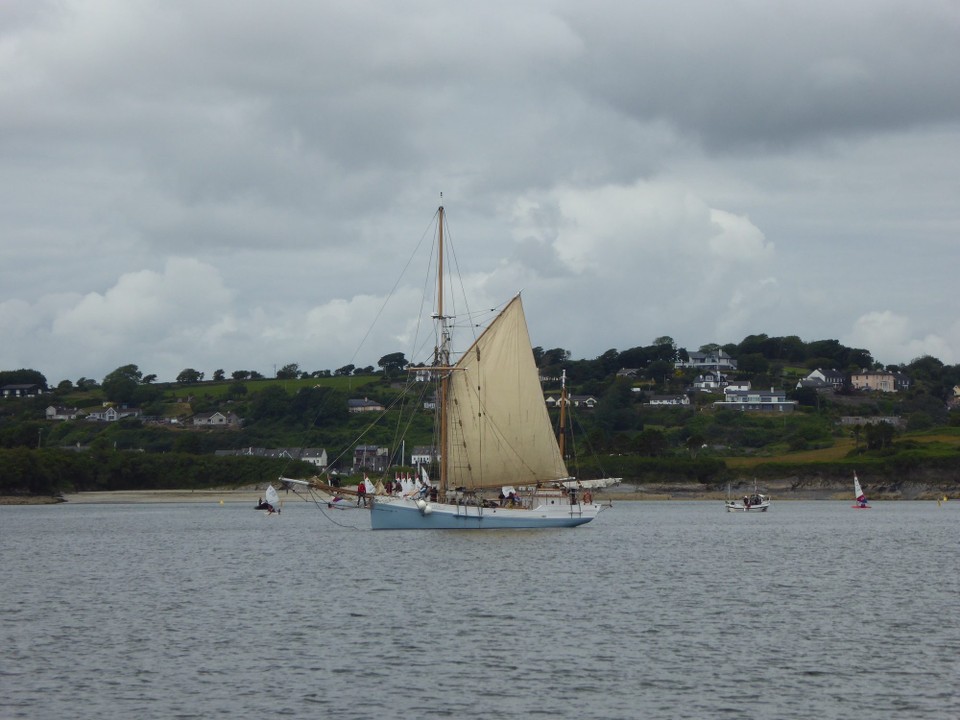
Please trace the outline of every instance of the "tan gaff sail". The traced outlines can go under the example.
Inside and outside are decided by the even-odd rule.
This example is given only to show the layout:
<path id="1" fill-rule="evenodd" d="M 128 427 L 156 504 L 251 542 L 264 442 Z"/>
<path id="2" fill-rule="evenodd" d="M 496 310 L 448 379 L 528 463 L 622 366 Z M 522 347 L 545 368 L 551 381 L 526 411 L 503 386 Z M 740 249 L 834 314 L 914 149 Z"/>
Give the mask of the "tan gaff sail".
<path id="1" fill-rule="evenodd" d="M 517 294 L 456 364 L 449 380 L 447 423 L 447 459 L 448 487 L 491 488 L 506 485 L 527 485 L 567 478 L 568 474 L 554 435 L 546 408 L 520 298 Z"/>

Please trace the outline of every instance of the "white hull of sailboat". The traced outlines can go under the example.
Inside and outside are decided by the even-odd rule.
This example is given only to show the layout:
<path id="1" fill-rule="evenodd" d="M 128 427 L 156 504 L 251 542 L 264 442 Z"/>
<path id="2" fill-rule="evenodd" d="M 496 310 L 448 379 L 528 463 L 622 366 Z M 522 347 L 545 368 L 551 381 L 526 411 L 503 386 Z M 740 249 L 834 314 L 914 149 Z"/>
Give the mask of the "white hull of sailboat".
<path id="1" fill-rule="evenodd" d="M 559 504 L 544 504 L 531 509 L 526 509 L 435 503 L 402 498 L 376 498 L 371 509 L 371 526 L 373 530 L 438 529 L 524 529 L 574 527 L 592 521 L 603 507 L 595 503 Z"/>

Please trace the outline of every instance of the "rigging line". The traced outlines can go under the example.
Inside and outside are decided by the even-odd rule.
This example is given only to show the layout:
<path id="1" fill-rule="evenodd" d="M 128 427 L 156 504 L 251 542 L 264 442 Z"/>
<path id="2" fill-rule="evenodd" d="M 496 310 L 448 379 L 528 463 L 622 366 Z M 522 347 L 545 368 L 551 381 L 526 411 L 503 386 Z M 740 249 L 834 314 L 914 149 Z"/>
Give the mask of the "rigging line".
<path id="1" fill-rule="evenodd" d="M 485 332 L 493 321 L 478 323 L 474 322 L 475 319 L 482 316 L 493 316 L 494 319 L 502 313 L 506 307 L 514 299 L 512 298 L 492 308 L 483 310 L 473 314 L 470 318 L 470 323 L 471 329 L 478 327 L 483 327 Z M 483 332 L 479 335 L 475 335 L 465 351 L 460 351 L 451 350 L 451 356 L 457 356 L 461 359 L 474 349 Z M 462 328 L 463 324 L 457 324 L 453 328 Z M 452 363 L 455 365 L 459 363 Z"/>
<path id="2" fill-rule="evenodd" d="M 422 387 L 416 399 L 417 405 L 422 405 L 425 400 L 427 393 L 431 386 L 427 383 L 421 383 Z M 414 406 L 408 418 L 407 425 L 403 432 L 404 437 L 409 432 L 414 420 L 416 410 L 416 406 Z"/>
<path id="3" fill-rule="evenodd" d="M 302 437 L 301 443 L 298 449 L 302 457 L 302 451 L 307 448 L 306 441 L 310 434 L 310 430 L 307 430 Z M 312 422 L 309 427 L 313 428 L 317 427 L 317 422 L 323 413 L 323 408 L 317 410 Z M 312 388 L 301 388 L 297 391 L 298 393 L 304 390 L 325 390 L 329 391 L 333 388 L 315 386 Z M 282 468 L 282 474 L 285 469 L 289 467 L 291 463 L 296 460 L 292 457 L 288 457 L 287 461 Z M 328 463 L 327 468 L 332 464 Z"/>
<path id="4" fill-rule="evenodd" d="M 415 342 L 412 345 L 410 351 L 411 355 L 404 369 L 409 372 L 419 367 L 433 367 L 435 363 L 434 353 L 435 351 L 435 338 L 430 337 L 426 332 L 421 336 L 422 321 L 418 320 Z"/>
<path id="5" fill-rule="evenodd" d="M 476 326 L 485 326 L 486 322 L 477 322 L 476 318 L 499 313 L 502 308 L 509 300 L 505 301 L 507 302 L 501 303 L 499 307 L 487 308 L 477 311 L 463 314 L 462 316 L 455 316 L 458 318 L 463 317 L 467 318 L 470 324 Z"/>
<path id="6" fill-rule="evenodd" d="M 432 219 L 422 234 L 420 240 L 408 259 L 396 282 L 375 317 L 373 322 L 350 359 L 351 365 L 358 355 L 360 350 L 372 331 L 387 304 L 393 296 L 404 275 L 423 244 L 424 240 L 427 236 L 429 228 L 433 226 Z M 414 340 L 411 351 L 411 359 L 417 356 L 416 348 L 422 324 L 423 308 L 426 302 L 427 292 L 423 291 L 421 295 L 421 309 L 417 316 L 417 326 L 414 336 Z M 346 454 L 346 450 L 328 463 L 328 468 L 341 459 Z M 310 427 L 315 427 L 323 410 L 318 410 Z M 310 436 L 308 430 L 304 435 L 300 446 L 301 450 L 306 447 L 306 438 Z M 435 245 L 436 233 L 431 236 L 435 239 L 429 256 L 431 261 L 428 265 L 432 266 L 432 249 Z M 293 458 L 289 458 L 283 469 L 288 468 L 293 461 Z M 425 287 L 429 280 L 429 269 L 425 281 Z"/>
<path id="7" fill-rule="evenodd" d="M 445 235 L 447 248 L 453 260 L 452 264 L 456 272 L 456 277 L 459 281 L 460 291 L 466 311 L 466 316 L 470 318 L 471 314 L 461 271 L 460 271 L 456 248 L 452 240 L 453 235 L 450 229 L 450 222 L 445 214 L 444 219 L 447 231 Z M 477 337 L 475 324 L 471 323 L 471 331 L 474 342 Z M 456 297 L 451 292 L 451 300 L 455 302 Z M 451 272 L 451 286 L 453 275 Z"/>
<path id="8" fill-rule="evenodd" d="M 329 463 L 329 466 L 332 466 L 346 455 L 347 450 L 359 444 L 362 439 L 384 418 L 389 411 L 393 409 L 395 405 L 403 399 L 399 396 L 393 399 L 376 418 L 369 423 L 361 431 L 346 447 L 334 460 Z"/>
<path id="9" fill-rule="evenodd" d="M 580 422 L 579 417 L 575 417 L 572 411 L 572 404 L 568 404 L 568 410 L 571 422 L 571 430 L 574 423 L 580 431 L 586 445 L 592 456 L 596 459 L 600 472 L 601 477 L 609 477 L 603 466 L 601 457 L 595 450 L 590 442 L 589 436 L 586 430 Z M 572 450 L 574 464 L 577 469 L 576 475 L 579 476 L 579 455 L 577 451 L 577 442 L 572 442 L 573 447 Z"/>
<path id="10" fill-rule="evenodd" d="M 432 270 L 433 266 L 434 250 L 437 243 L 437 236 L 435 232 L 433 236 L 434 240 L 431 246 L 428 256 L 429 260 L 427 264 L 422 287 L 420 308 L 417 317 L 416 327 L 411 350 L 411 360 L 419 355 L 415 349 L 419 343 L 420 334 L 423 327 L 423 321 L 426 316 L 425 307 L 430 297 L 430 290 L 433 284 L 432 280 L 433 276 Z M 428 342 L 425 337 L 423 343 Z"/>
<path id="11" fill-rule="evenodd" d="M 413 395 L 412 388 L 416 383 L 411 379 L 409 379 L 399 397 L 401 407 L 399 409 L 393 440 L 396 447 L 406 437 L 413 423 L 417 405 L 421 404 L 426 392 L 427 387 L 422 387 L 416 398 L 416 404 L 406 402 Z M 406 417 L 406 424 L 404 427 L 404 416 L 405 406 L 409 406 Z M 403 456 L 398 464 L 403 465 L 405 464 Z M 421 385 L 426 386 L 426 383 L 420 383 Z M 391 458 L 395 457 L 391 454 Z"/>
<path id="12" fill-rule="evenodd" d="M 372 332 L 384 310 L 396 291 L 403 277 L 423 243 L 429 228 L 433 223 L 432 219 L 431 222 L 425 230 L 413 251 L 408 258 L 401 272 L 393 286 L 385 298 L 374 319 L 358 346 L 350 360 L 351 365 L 358 355 L 364 344 Z"/>
<path id="13" fill-rule="evenodd" d="M 429 340 L 423 331 L 424 319 L 427 315 L 425 309 L 430 297 L 430 293 L 434 252 L 436 245 L 436 233 L 428 255 L 429 259 L 424 277 L 423 286 L 420 293 L 420 308 L 416 315 L 416 324 L 408 351 L 409 355 L 408 366 L 413 365 L 417 360 Z"/>
<path id="14" fill-rule="evenodd" d="M 312 502 L 328 521 L 340 527 L 357 530 L 360 529 L 359 527 L 338 522 L 324 510 L 322 506 L 328 503 L 319 499 L 317 494 L 312 488 L 308 488 L 309 498 L 305 497 L 295 488 L 291 488 L 295 495 L 307 502 Z"/>
<path id="15" fill-rule="evenodd" d="M 396 453 L 401 445 L 401 441 L 404 436 L 401 429 L 405 410 L 407 388 L 399 395 L 404 399 L 399 404 L 391 446 L 392 444 L 393 449 L 389 456 L 387 467 L 391 465 L 402 464 L 404 459 L 401 453 L 399 464 L 397 461 Z M 385 468 L 384 474 L 387 472 Z"/>

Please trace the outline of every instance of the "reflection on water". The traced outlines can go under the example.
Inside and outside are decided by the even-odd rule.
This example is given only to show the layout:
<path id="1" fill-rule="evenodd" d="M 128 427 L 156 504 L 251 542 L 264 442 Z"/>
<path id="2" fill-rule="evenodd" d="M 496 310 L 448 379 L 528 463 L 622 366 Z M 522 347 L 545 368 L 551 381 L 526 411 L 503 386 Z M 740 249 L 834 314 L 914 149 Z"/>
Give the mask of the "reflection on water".
<path id="1" fill-rule="evenodd" d="M 269 716 L 351 718 L 387 717 L 704 718 L 960 718 L 955 682 L 960 675 L 958 528 L 960 504 L 877 503 L 871 512 L 851 512 L 847 503 L 779 502 L 766 514 L 729 514 L 719 502 L 621 503 L 590 524 L 575 530 L 459 532 L 376 532 L 350 527 L 363 513 L 324 514 L 309 504 L 286 503 L 281 517 L 269 517 L 240 504 L 91 505 L 0 508 L 0 547 L 3 559 L 0 628 L 0 716 L 6 718 L 189 718 Z"/>

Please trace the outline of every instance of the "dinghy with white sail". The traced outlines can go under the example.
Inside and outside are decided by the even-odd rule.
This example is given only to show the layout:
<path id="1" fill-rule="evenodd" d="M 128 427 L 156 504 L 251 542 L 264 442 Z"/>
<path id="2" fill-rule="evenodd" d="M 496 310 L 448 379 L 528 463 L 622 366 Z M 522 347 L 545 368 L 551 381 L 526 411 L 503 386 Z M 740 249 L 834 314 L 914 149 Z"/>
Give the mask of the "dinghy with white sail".
<path id="1" fill-rule="evenodd" d="M 864 492 L 863 491 L 859 480 L 855 471 L 853 475 L 854 483 L 854 488 L 855 504 L 850 507 L 855 509 L 870 509 L 870 506 Z"/>
<path id="2" fill-rule="evenodd" d="M 275 489 L 272 484 L 267 486 L 264 499 L 257 508 L 265 510 L 267 515 L 270 515 L 275 513 L 279 514 L 281 507 L 281 501 L 276 489 Z"/>

